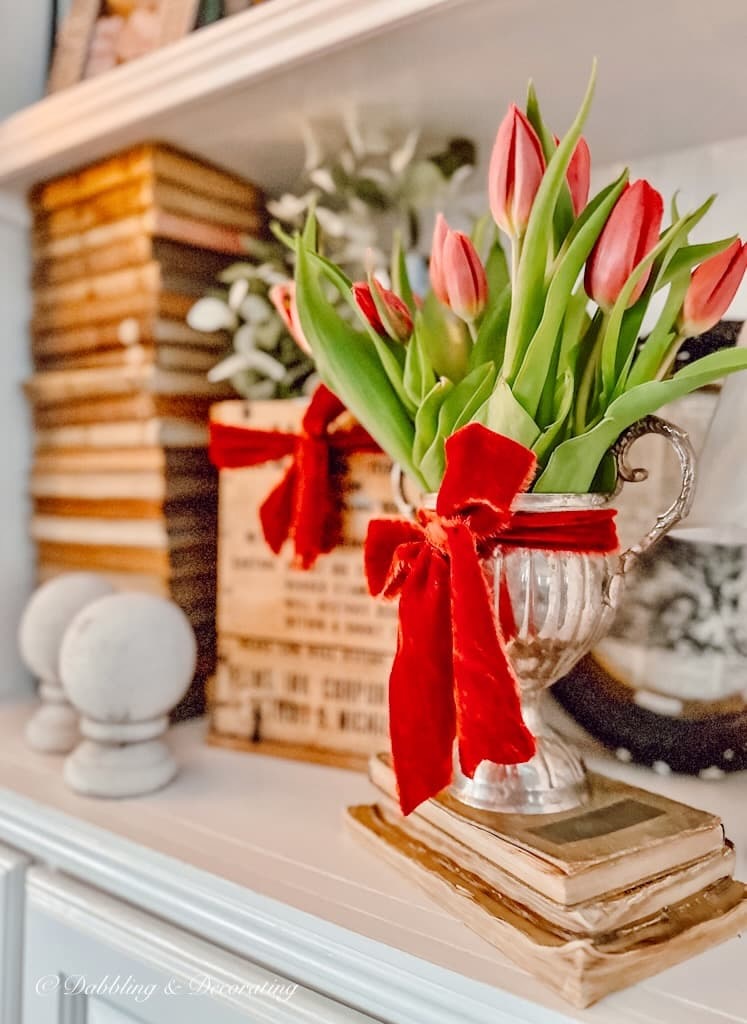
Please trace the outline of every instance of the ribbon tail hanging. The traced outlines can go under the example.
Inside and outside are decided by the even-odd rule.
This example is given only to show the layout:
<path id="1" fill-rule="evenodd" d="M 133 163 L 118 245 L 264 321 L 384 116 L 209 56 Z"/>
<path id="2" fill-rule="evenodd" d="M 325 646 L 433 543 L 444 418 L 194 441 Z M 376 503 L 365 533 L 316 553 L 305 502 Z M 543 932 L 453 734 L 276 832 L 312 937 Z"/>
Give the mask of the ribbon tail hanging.
<path id="1" fill-rule="evenodd" d="M 294 514 L 297 474 L 295 463 L 291 463 L 280 481 L 269 494 L 260 507 L 259 516 L 265 538 L 273 553 L 278 554 L 291 532 Z"/>
<path id="2" fill-rule="evenodd" d="M 422 546 L 402 587 L 400 598 L 398 644 L 390 678 L 389 695 L 391 746 L 401 809 L 405 815 L 450 783 L 453 771 L 452 759 L 456 725 L 453 690 L 450 667 L 452 643 L 448 589 L 448 568 L 446 560 Z"/>
<path id="3" fill-rule="evenodd" d="M 447 526 L 450 555 L 450 616 L 453 633 L 453 668 L 460 764 L 465 774 L 471 777 L 482 760 L 505 764 L 524 763 L 532 757 L 536 749 L 535 739 L 523 721 L 518 683 L 511 667 L 497 622 L 494 601 L 477 552 L 474 537 L 466 523 L 460 522 Z"/>

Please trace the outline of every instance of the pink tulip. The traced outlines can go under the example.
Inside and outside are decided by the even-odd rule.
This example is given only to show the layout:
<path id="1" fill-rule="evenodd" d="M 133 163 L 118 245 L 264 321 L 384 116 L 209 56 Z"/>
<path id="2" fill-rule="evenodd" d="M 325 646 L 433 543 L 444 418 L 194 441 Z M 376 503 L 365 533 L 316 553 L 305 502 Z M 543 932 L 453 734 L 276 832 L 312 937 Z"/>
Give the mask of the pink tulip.
<path id="1" fill-rule="evenodd" d="M 724 315 L 728 309 L 747 269 L 747 245 L 736 239 L 728 248 L 707 260 L 694 270 L 686 295 L 680 316 L 679 331 L 684 336 L 695 336 L 711 329 Z"/>
<path id="2" fill-rule="evenodd" d="M 584 137 L 581 137 L 575 147 L 566 174 L 566 178 L 571 197 L 574 214 L 577 218 L 587 205 L 590 187 L 590 169 L 591 157 L 589 147 Z M 560 141 L 556 135 L 555 140 L 557 146 Z"/>
<path id="3" fill-rule="evenodd" d="M 413 321 L 409 309 L 402 299 L 392 291 L 383 287 L 377 279 L 371 278 L 383 313 L 377 307 L 369 284 L 365 282 L 357 282 L 352 285 L 353 296 L 360 312 L 373 329 L 382 336 L 388 336 L 403 342 L 408 340 L 412 333 Z"/>
<path id="4" fill-rule="evenodd" d="M 448 296 L 446 290 L 443 273 L 443 247 L 449 228 L 443 214 L 439 213 L 436 219 L 433 235 L 429 268 L 429 273 L 432 290 L 441 303 L 448 304 Z"/>
<path id="5" fill-rule="evenodd" d="M 515 238 L 520 236 L 526 228 L 533 203 L 545 170 L 545 159 L 540 141 L 534 129 L 523 112 L 512 104 L 498 131 L 490 160 L 489 175 L 489 198 L 491 213 L 498 226 L 508 235 Z"/>
<path id="6" fill-rule="evenodd" d="M 661 196 L 646 180 L 638 180 L 624 190 L 614 207 L 588 259 L 585 274 L 585 288 L 587 293 L 602 309 L 609 310 L 614 304 L 634 269 L 657 244 L 663 215 L 663 201 Z M 640 298 L 650 274 L 650 267 L 638 281 L 627 303 L 628 309 Z"/>
<path id="7" fill-rule="evenodd" d="M 488 286 L 486 273 L 475 248 L 468 236 L 461 232 L 449 230 L 443 246 L 443 276 L 449 305 L 453 312 L 463 320 L 472 321 L 481 313 L 487 300 Z"/>
<path id="8" fill-rule="evenodd" d="M 273 285 L 268 292 L 269 297 L 289 333 L 303 351 L 309 355 L 312 354 L 311 347 L 302 330 L 297 306 L 295 282 L 291 280 Z"/>

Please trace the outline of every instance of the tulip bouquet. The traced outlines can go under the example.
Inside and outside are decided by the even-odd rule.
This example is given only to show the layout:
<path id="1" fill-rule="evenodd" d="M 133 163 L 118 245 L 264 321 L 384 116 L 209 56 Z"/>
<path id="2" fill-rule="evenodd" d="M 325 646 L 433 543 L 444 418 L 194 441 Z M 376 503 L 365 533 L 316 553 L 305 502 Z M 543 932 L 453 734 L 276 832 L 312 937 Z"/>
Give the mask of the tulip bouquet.
<path id="1" fill-rule="evenodd" d="M 531 84 L 525 112 L 512 105 L 498 130 L 489 170 L 489 212 L 469 237 L 437 219 L 430 258 L 430 293 L 422 298 L 412 291 L 402 251 L 395 245 L 388 288 L 371 272 L 366 281 L 352 282 L 318 251 L 316 222 L 312 213 L 296 241 L 296 284 L 293 299 L 294 334 L 308 342 L 321 377 L 383 447 L 425 491 L 438 491 L 445 470 L 444 442 L 466 424 L 477 422 L 532 449 L 538 463 L 531 490 L 580 493 L 612 488 L 614 468 L 608 453 L 623 429 L 670 401 L 736 370 L 747 369 L 747 353 L 744 349 L 715 352 L 675 370 L 675 356 L 684 339 L 706 331 L 724 315 L 747 268 L 747 248 L 736 236 L 704 244 L 691 244 L 689 235 L 713 203 L 713 196 L 692 212 L 681 214 L 674 199 L 666 227 L 662 197 L 647 181 L 630 182 L 627 170 L 589 200 L 590 152 L 581 132 L 593 97 L 594 71 L 580 109 L 567 134 L 559 141 L 545 124 Z M 666 296 L 657 320 L 644 341 L 639 341 L 644 316 L 658 292 Z M 330 282 L 357 315 L 359 327 L 342 317 L 328 297 Z M 497 228 L 509 240 L 510 256 L 507 260 Z"/>

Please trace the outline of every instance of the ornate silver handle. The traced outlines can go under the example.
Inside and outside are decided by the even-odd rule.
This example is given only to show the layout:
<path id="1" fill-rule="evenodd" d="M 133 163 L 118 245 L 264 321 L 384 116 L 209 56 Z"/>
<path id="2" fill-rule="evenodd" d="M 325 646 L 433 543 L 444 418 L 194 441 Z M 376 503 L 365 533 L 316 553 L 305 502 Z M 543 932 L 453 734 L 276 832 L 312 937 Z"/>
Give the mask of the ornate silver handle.
<path id="1" fill-rule="evenodd" d="M 624 574 L 634 560 L 651 548 L 675 525 L 688 514 L 692 505 L 695 489 L 696 463 L 694 450 L 686 433 L 667 421 L 655 416 L 647 416 L 630 426 L 619 438 L 612 450 L 617 465 L 618 485 L 615 493 L 619 493 L 624 483 L 645 481 L 649 472 L 643 468 L 633 468 L 627 461 L 630 450 L 637 440 L 647 434 L 658 434 L 666 438 L 673 447 L 678 458 L 681 472 L 681 486 L 679 495 L 665 512 L 658 516 L 653 527 L 643 539 L 625 551 L 620 558 L 620 573 Z"/>

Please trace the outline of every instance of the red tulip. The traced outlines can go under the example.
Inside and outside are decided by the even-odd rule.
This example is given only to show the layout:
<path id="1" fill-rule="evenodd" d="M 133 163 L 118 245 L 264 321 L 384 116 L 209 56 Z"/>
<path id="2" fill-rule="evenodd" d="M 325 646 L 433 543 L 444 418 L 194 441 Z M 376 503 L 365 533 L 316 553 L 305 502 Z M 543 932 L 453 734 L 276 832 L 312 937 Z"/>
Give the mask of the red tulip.
<path id="1" fill-rule="evenodd" d="M 269 290 L 268 295 L 289 333 L 303 351 L 311 355 L 311 347 L 302 330 L 297 308 L 295 282 L 291 280 L 273 285 Z"/>
<path id="2" fill-rule="evenodd" d="M 443 274 L 443 247 L 449 228 L 443 214 L 439 213 L 436 219 L 433 235 L 429 268 L 429 273 L 432 290 L 438 299 L 445 304 L 449 304 Z"/>
<path id="3" fill-rule="evenodd" d="M 587 294 L 603 309 L 608 310 L 613 306 L 634 269 L 657 244 L 663 215 L 663 201 L 661 196 L 646 180 L 638 180 L 624 190 L 614 207 L 587 261 L 584 284 Z M 650 273 L 650 268 L 636 284 L 626 306 L 631 307 L 640 297 L 645 287 Z"/>
<path id="4" fill-rule="evenodd" d="M 377 305 L 370 285 L 365 282 L 357 282 L 352 285 L 353 296 L 360 312 L 373 329 L 382 336 L 388 336 L 403 342 L 408 340 L 413 331 L 413 320 L 409 309 L 402 299 L 392 291 L 383 287 L 377 279 L 372 277 L 372 285 L 376 290 Z"/>
<path id="5" fill-rule="evenodd" d="M 469 237 L 461 232 L 449 230 L 443 246 L 443 275 L 449 306 L 455 314 L 464 320 L 472 321 L 481 313 L 487 300 L 488 286 L 486 273 L 475 248 Z"/>
<path id="6" fill-rule="evenodd" d="M 584 137 L 581 137 L 576 145 L 567 169 L 566 178 L 571 197 L 574 214 L 577 218 L 587 205 L 590 187 L 590 167 L 591 159 L 589 147 Z M 560 141 L 556 135 L 555 140 L 557 145 Z"/>
<path id="7" fill-rule="evenodd" d="M 747 245 L 736 239 L 729 247 L 698 266 L 693 273 L 684 301 L 679 324 L 680 333 L 684 336 L 696 336 L 709 330 L 723 317 L 731 303 L 747 269 Z"/>
<path id="8" fill-rule="evenodd" d="M 512 104 L 498 131 L 490 160 L 489 175 L 489 197 L 491 213 L 498 226 L 511 237 L 519 237 L 526 228 L 533 202 L 545 170 L 545 159 L 539 138 L 524 113 Z"/>

